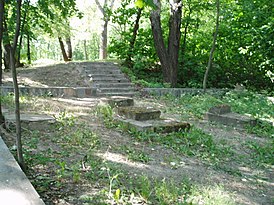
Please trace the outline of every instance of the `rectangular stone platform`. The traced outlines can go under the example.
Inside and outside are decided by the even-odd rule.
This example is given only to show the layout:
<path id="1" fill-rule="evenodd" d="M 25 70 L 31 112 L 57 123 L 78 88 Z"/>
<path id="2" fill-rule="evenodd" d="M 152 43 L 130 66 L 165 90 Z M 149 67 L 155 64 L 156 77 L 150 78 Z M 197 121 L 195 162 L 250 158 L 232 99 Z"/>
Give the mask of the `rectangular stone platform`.
<path id="1" fill-rule="evenodd" d="M 126 118 L 131 119 L 138 121 L 142 121 L 159 119 L 161 114 L 160 110 L 157 110 L 153 108 L 141 107 L 120 107 L 122 108 L 118 108 L 118 115 L 119 115 Z"/>
<path id="2" fill-rule="evenodd" d="M 130 129 L 130 128 L 134 128 L 139 131 L 149 131 L 162 133 L 166 133 L 182 131 L 188 131 L 190 128 L 190 124 L 186 122 L 180 122 L 169 119 L 150 120 L 144 121 L 139 121 L 131 119 L 125 119 L 118 117 L 116 117 L 115 119 L 117 123 L 118 122 L 122 123 Z"/>
<path id="3" fill-rule="evenodd" d="M 21 169 L 7 147 L 0 136 L 0 204 L 7 205 L 45 205 L 32 185 L 26 176 Z"/>
<path id="4" fill-rule="evenodd" d="M 229 113 L 223 114 L 221 115 L 208 112 L 207 114 L 206 112 L 205 119 L 206 119 L 210 121 L 220 123 L 226 125 L 232 126 L 240 128 L 244 128 L 247 125 L 255 126 L 257 122 L 256 120 L 247 116 L 238 114 L 236 113 Z"/>
<path id="5" fill-rule="evenodd" d="M 134 101 L 133 98 L 121 96 L 111 96 L 113 97 L 105 98 L 106 99 L 101 99 L 102 101 L 107 103 L 108 104 L 112 107 L 125 107 L 132 106 L 134 105 Z"/>

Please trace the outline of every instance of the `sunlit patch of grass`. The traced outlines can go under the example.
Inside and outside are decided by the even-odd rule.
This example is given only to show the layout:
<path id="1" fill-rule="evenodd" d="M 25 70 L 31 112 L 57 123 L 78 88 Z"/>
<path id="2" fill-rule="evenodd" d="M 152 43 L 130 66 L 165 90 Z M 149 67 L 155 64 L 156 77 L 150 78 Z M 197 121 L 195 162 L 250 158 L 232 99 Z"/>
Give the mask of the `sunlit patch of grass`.
<path id="1" fill-rule="evenodd" d="M 167 112 L 176 113 L 181 114 L 182 116 L 186 115 L 186 116 L 198 118 L 202 118 L 203 116 L 211 107 L 222 103 L 223 102 L 219 99 L 213 96 L 206 94 L 196 95 L 186 94 L 181 97 L 177 98 L 173 96 L 169 96 L 161 97 L 161 100 L 166 101 L 166 103 L 167 109 L 166 107 Z"/>
<path id="2" fill-rule="evenodd" d="M 223 187 L 219 186 L 214 186 L 210 187 L 194 187 L 192 190 L 191 196 L 187 200 L 189 204 L 194 204 L 213 205 L 234 205 L 238 204 L 230 193 L 226 192 Z"/>

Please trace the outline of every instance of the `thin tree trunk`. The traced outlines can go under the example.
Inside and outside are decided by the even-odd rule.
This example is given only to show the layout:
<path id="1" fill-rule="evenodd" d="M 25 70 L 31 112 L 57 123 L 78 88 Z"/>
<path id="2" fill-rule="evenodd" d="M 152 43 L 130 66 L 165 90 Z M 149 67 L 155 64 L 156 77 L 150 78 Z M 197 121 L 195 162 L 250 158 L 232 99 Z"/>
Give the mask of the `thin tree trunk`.
<path id="1" fill-rule="evenodd" d="M 21 57 L 21 52 L 23 37 L 25 24 L 26 22 L 27 13 L 27 9 L 29 5 L 30 1 L 28 0 L 26 2 L 26 10 L 25 10 L 23 19 L 21 29 L 21 33 L 18 46 L 17 52 L 16 67 L 19 67 L 23 65 L 20 63 Z"/>
<path id="2" fill-rule="evenodd" d="M 84 42 L 84 50 L 85 56 L 85 60 L 88 60 L 88 56 L 87 47 L 87 43 L 85 39 Z"/>
<path id="3" fill-rule="evenodd" d="M 8 44 L 4 44 L 4 66 L 5 70 L 10 70 L 11 66 L 10 65 L 10 48 L 11 46 L 9 42 Z"/>
<path id="4" fill-rule="evenodd" d="M 64 61 L 67 62 L 69 61 L 65 48 L 64 44 L 61 37 L 58 37 L 59 42 L 62 54 L 63 58 Z"/>
<path id="5" fill-rule="evenodd" d="M 188 29 L 190 22 L 190 18 L 192 11 L 192 9 L 190 5 L 189 7 L 189 12 L 186 24 L 184 28 L 184 34 L 182 47 L 181 52 L 182 50 L 182 55 L 181 66 L 184 70 L 185 58 L 184 60 L 185 56 L 186 49 L 187 35 Z"/>
<path id="6" fill-rule="evenodd" d="M 100 42 L 99 59 L 106 59 L 107 57 L 107 48 L 108 30 L 108 25 L 109 19 L 110 21 L 109 15 L 106 9 L 107 9 L 108 5 L 108 0 L 105 0 L 103 6 L 100 4 L 99 0 L 95 0 L 95 2 L 97 5 L 99 9 L 103 15 L 104 22 L 102 26 L 101 40 Z M 111 1 L 110 5 L 108 9 L 111 11 L 113 7 L 114 3 L 115 0 L 111 0 Z"/>
<path id="7" fill-rule="evenodd" d="M 67 50 L 67 56 L 69 61 L 73 60 L 72 59 L 72 53 L 73 55 L 72 49 L 71 38 L 69 37 L 66 38 Z"/>
<path id="8" fill-rule="evenodd" d="M 5 2 L 4 0 L 0 0 L 0 86 L 2 86 L 2 45 L 3 33 L 3 29 L 4 13 L 4 6 Z M 2 111 L 2 101 L 0 98 L 0 126 L 5 123 L 5 121 Z M 0 92 L 0 95 L 1 93 L 0 97 L 2 97 L 2 88 Z"/>
<path id="9" fill-rule="evenodd" d="M 134 26 L 132 36 L 130 42 L 128 54 L 127 58 L 125 62 L 129 67 L 132 67 L 133 65 L 132 59 L 134 47 L 135 42 L 137 37 L 137 33 L 139 28 L 139 23 L 143 9 L 141 8 L 139 8 L 137 14 L 136 20 Z"/>
<path id="10" fill-rule="evenodd" d="M 28 32 L 27 37 L 27 52 L 28 64 L 31 64 L 31 57 L 30 42 L 30 36 Z"/>
<path id="11" fill-rule="evenodd" d="M 20 34 L 21 16 L 21 8 L 22 0 L 17 0 L 17 5 L 16 24 L 16 29 L 15 34 L 13 40 L 13 45 L 10 49 L 10 60 L 12 73 L 14 89 L 15 103 L 15 107 L 16 127 L 16 134 L 17 138 L 16 138 L 18 162 L 21 167 L 23 171 L 26 171 L 26 166 L 24 162 L 22 147 L 21 136 L 21 127 L 20 112 L 19 93 L 16 70 L 15 65 L 15 55 L 18 42 L 18 38 Z"/>
<path id="12" fill-rule="evenodd" d="M 216 18 L 216 24 L 215 31 L 214 35 L 211 49 L 209 57 L 208 63 L 205 74 L 204 73 L 203 87 L 203 91 L 206 92 L 206 88 L 208 87 L 206 87 L 208 76 L 209 70 L 211 69 L 212 65 L 213 57 L 215 49 L 218 33 L 219 25 L 220 6 L 220 1 L 218 0 L 216 0 L 216 7 L 217 11 Z"/>

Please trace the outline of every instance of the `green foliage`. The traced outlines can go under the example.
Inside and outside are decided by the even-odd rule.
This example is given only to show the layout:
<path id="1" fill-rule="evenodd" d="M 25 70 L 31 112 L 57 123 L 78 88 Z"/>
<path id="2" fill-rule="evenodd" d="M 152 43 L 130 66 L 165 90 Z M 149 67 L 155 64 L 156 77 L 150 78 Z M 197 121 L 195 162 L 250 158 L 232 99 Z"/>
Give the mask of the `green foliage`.
<path id="1" fill-rule="evenodd" d="M 143 151 L 133 149 L 129 147 L 126 146 L 122 149 L 124 149 L 126 153 L 129 160 L 137 161 L 145 163 L 149 162 L 150 159 L 148 155 Z"/>
<path id="2" fill-rule="evenodd" d="M 108 105 L 99 105 L 98 107 L 97 105 L 96 111 L 96 115 L 102 119 L 105 125 L 109 128 L 113 127 L 114 126 L 113 119 L 113 109 Z"/>
<path id="3" fill-rule="evenodd" d="M 267 143 L 263 145 L 261 145 L 253 141 L 250 141 L 246 143 L 246 146 L 250 149 L 252 158 L 255 162 L 256 164 L 261 165 L 270 165 L 270 166 L 274 165 L 274 161 L 273 157 L 274 153 L 274 141 L 270 142 L 272 143 Z"/>
<path id="4" fill-rule="evenodd" d="M 112 18 L 112 22 L 116 24 L 119 28 L 111 35 L 110 40 L 109 51 L 113 56 L 123 60 L 127 59 L 128 55 L 128 51 L 133 53 L 134 70 L 139 70 L 144 67 L 147 68 L 154 67 L 157 58 L 153 44 L 153 40 L 149 26 L 149 23 L 147 18 L 149 13 L 145 9 L 142 13 L 142 17 L 140 21 L 141 23 L 138 33 L 137 38 L 135 42 L 133 51 L 130 51 L 130 43 L 132 36 L 133 29 L 138 9 L 135 7 L 132 8 L 130 4 L 134 2 L 133 0 L 123 0 L 120 7 L 113 11 Z"/>
<path id="5" fill-rule="evenodd" d="M 54 116 L 56 120 L 60 125 L 59 124 L 59 129 L 63 129 L 63 127 L 67 127 L 65 126 L 71 127 L 75 125 L 75 117 L 73 115 L 69 114 L 68 113 L 64 111 L 65 112 L 60 112 L 59 114 Z"/>

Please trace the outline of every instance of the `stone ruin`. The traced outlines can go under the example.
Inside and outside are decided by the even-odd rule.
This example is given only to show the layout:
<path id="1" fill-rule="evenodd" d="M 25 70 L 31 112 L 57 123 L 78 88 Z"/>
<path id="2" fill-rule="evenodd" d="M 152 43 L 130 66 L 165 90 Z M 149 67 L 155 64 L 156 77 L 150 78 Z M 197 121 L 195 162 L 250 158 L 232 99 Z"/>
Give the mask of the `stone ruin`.
<path id="1" fill-rule="evenodd" d="M 237 113 L 233 113 L 230 106 L 225 104 L 220 104 L 222 105 L 218 105 L 211 108 L 209 110 L 205 115 L 205 119 L 212 122 L 216 122 L 222 124 L 240 128 L 244 128 L 247 125 L 255 126 L 257 122 L 256 120 L 251 117 L 244 115 L 239 114 Z"/>
<path id="2" fill-rule="evenodd" d="M 161 118 L 161 111 L 157 109 L 150 107 L 142 107 L 134 106 L 134 101 L 132 98 L 124 97 L 114 96 L 103 100 L 112 107 L 115 107 L 117 110 L 117 114 L 115 117 L 115 121 L 122 123 L 129 128 L 134 128 L 140 131 L 149 131 L 165 133 L 181 131 L 188 131 L 190 128 L 190 124 L 187 122 L 183 122 L 173 119 L 167 119 Z"/>

